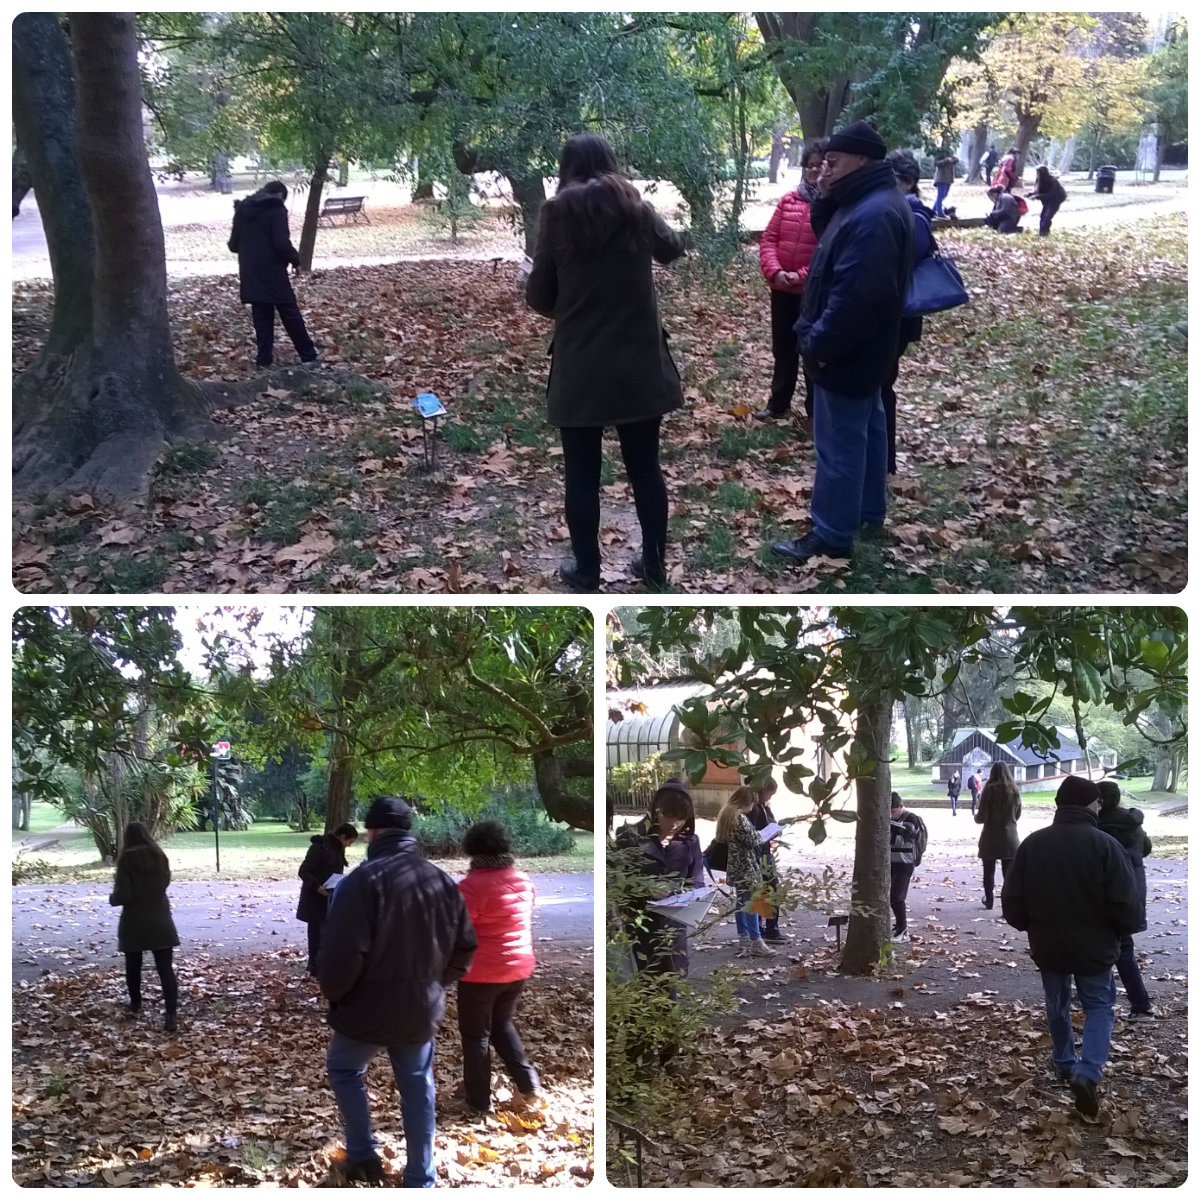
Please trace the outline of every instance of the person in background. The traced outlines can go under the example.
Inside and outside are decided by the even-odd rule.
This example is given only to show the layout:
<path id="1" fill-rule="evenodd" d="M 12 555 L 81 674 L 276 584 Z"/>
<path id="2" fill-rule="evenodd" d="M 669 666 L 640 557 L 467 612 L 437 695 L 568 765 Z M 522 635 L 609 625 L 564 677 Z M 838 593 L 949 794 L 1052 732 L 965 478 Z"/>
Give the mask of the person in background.
<path id="1" fill-rule="evenodd" d="M 326 1068 L 345 1132 L 346 1158 L 342 1172 L 348 1182 L 384 1183 L 385 1176 L 373 1132 L 365 1077 L 371 1060 L 386 1049 L 398 1090 L 407 1154 L 402 1180 L 406 1187 L 434 1187 L 436 1182 L 433 1157 L 436 1099 L 433 1062 L 435 1037 L 444 1016 L 446 988 L 466 975 L 476 950 L 476 938 L 461 891 L 450 877 L 421 856 L 411 830 L 413 810 L 403 797 L 383 796 L 372 801 L 365 818 L 368 842 L 366 859 L 337 886 L 327 919 L 318 961 L 318 979 L 329 1004 L 328 1022 L 333 1031 L 326 1055 Z"/>
<path id="2" fill-rule="evenodd" d="M 310 365 L 319 362 L 319 354 L 308 332 L 287 273 L 289 263 L 297 273 L 300 268 L 299 254 L 291 243 L 286 206 L 287 188 L 281 181 L 270 181 L 252 195 L 234 203 L 234 216 L 228 249 L 238 256 L 240 301 L 251 306 L 257 346 L 256 366 L 263 368 L 273 365 L 275 313 L 277 313 L 302 362 Z"/>
<path id="3" fill-rule="evenodd" d="M 977 769 L 972 775 L 968 777 L 968 788 L 971 799 L 971 813 L 974 818 L 978 802 L 983 784 L 982 773 L 982 769 Z"/>
<path id="4" fill-rule="evenodd" d="M 759 914 L 746 909 L 765 883 L 760 852 L 761 841 L 748 816 L 757 802 L 757 792 L 743 785 L 732 793 L 718 814 L 715 838 L 728 844 L 727 882 L 735 891 L 738 908 L 734 916 L 740 944 L 739 956 L 770 957 L 777 953 L 763 941 Z"/>
<path id="5" fill-rule="evenodd" d="M 1142 916 L 1133 871 L 1121 846 L 1097 827 L 1101 795 L 1095 783 L 1081 776 L 1069 776 L 1059 785 L 1053 824 L 1033 832 L 1021 842 L 1003 884 L 1001 899 L 1005 922 L 1028 935 L 1030 956 L 1041 973 L 1054 1068 L 1058 1079 L 1070 1085 L 1077 1110 L 1091 1118 L 1099 1114 L 1099 1086 L 1109 1054 L 1116 996 L 1112 968 L 1119 955 L 1120 938 L 1135 933 Z M 1077 1055 L 1071 1012 L 1072 979 L 1084 1014 L 1081 1049 Z"/>
<path id="6" fill-rule="evenodd" d="M 890 905 L 894 918 L 892 942 L 905 942 L 909 940 L 906 903 L 908 890 L 916 867 L 920 865 L 928 838 L 927 827 L 918 815 L 906 809 L 899 793 L 892 791 L 891 799 L 889 851 L 891 876 Z"/>
<path id="7" fill-rule="evenodd" d="M 937 216 L 945 215 L 944 205 L 954 181 L 955 173 L 955 168 L 959 161 L 955 155 L 948 155 L 935 161 L 935 171 L 934 178 L 935 198 L 931 213 Z"/>
<path id="8" fill-rule="evenodd" d="M 760 832 L 769 825 L 776 823 L 776 818 L 769 804 L 779 787 L 773 778 L 768 778 L 767 782 L 756 794 L 756 802 L 749 814 L 749 819 L 756 832 Z M 769 887 L 775 888 L 779 882 L 779 873 L 772 842 L 760 842 L 759 853 L 764 881 Z M 779 930 L 779 909 L 772 904 L 770 916 L 762 918 L 761 936 L 765 942 L 777 944 L 786 943 L 789 939 Z"/>
<path id="9" fill-rule="evenodd" d="M 983 906 L 990 911 L 994 902 L 994 882 L 996 859 L 1001 862 L 1002 878 L 1006 875 L 1019 844 L 1017 825 L 1022 809 L 1019 791 L 1006 764 L 997 762 L 992 765 L 988 780 L 980 792 L 977 811 L 973 812 L 975 822 L 982 825 L 978 846 L 978 856 L 982 861 L 984 899 Z"/>
<path id="10" fill-rule="evenodd" d="M 344 874 L 347 866 L 346 850 L 358 838 L 358 832 L 352 824 L 344 823 L 330 832 L 312 837 L 308 851 L 297 873 L 302 882 L 296 917 L 307 925 L 308 962 L 307 967 L 309 975 L 316 976 L 321 934 L 327 916 L 331 891 L 324 885 L 331 876 Z"/>
<path id="11" fill-rule="evenodd" d="M 599 135 L 584 132 L 568 139 L 561 152 L 557 193 L 541 207 L 533 264 L 526 285 L 526 302 L 537 312 L 555 320 L 547 398 L 549 424 L 559 429 L 563 453 L 565 515 L 575 559 L 560 564 L 561 579 L 575 591 L 596 592 L 600 583 L 601 557 L 599 544 L 602 443 L 604 427 L 615 427 L 641 530 L 642 553 L 630 563 L 631 575 L 657 588 L 666 585 L 667 491 L 659 461 L 660 428 L 664 415 L 683 406 L 682 386 L 659 314 L 651 264 L 672 262 L 684 253 L 684 235 L 669 228 L 620 171 L 611 146 Z"/>
<path id="12" fill-rule="evenodd" d="M 1133 934 L 1147 930 L 1146 907 L 1147 889 L 1144 858 L 1152 852 L 1152 842 L 1143 829 L 1143 813 L 1135 808 L 1122 806 L 1119 784 L 1111 779 L 1097 783 L 1100 795 L 1099 829 L 1119 842 L 1125 851 L 1134 874 L 1140 908 L 1138 929 L 1121 936 L 1116 968 L 1131 1008 L 1124 1018 L 1134 1021 L 1154 1020 L 1155 1013 L 1137 961 Z"/>
<path id="13" fill-rule="evenodd" d="M 1021 211 L 1017 198 L 994 185 L 987 193 L 994 206 L 992 210 L 985 218 L 985 224 L 1000 233 L 1007 234 L 1020 232 Z"/>
<path id="14" fill-rule="evenodd" d="M 952 816 L 956 816 L 958 799 L 961 789 L 960 773 L 954 770 L 947 784 L 947 791 L 951 804 Z"/>
<path id="15" fill-rule="evenodd" d="M 1017 162 L 1018 152 L 1016 147 L 1010 147 L 1001 160 L 995 174 L 992 179 L 992 185 L 999 188 L 1006 193 L 1011 191 L 1018 177 L 1017 172 Z"/>
<path id="16" fill-rule="evenodd" d="M 994 144 L 989 146 L 987 151 L 981 161 L 982 170 L 985 183 L 990 183 L 999 157 L 998 152 Z"/>
<path id="17" fill-rule="evenodd" d="M 802 177 L 797 187 L 781 198 L 759 242 L 760 269 L 770 290 L 771 310 L 771 341 L 774 366 L 769 400 L 766 408 L 754 414 L 759 419 L 785 418 L 789 415 L 801 365 L 794 327 L 798 317 L 808 268 L 818 241 L 811 222 L 812 205 L 820 198 L 817 184 L 823 159 L 824 142 L 815 142 L 805 146 L 802 156 Z M 804 372 L 804 414 L 811 421 L 813 409 L 811 378 Z"/>
<path id="18" fill-rule="evenodd" d="M 913 214 L 913 266 L 933 254 L 935 246 L 931 225 L 932 213 L 922 202 L 919 191 L 919 167 L 914 157 L 906 152 L 898 151 L 889 156 L 899 189 L 905 198 Z M 895 474 L 897 462 L 896 456 L 897 400 L 895 389 L 902 358 L 909 346 L 920 339 L 923 331 L 923 320 L 921 316 L 901 316 L 899 342 L 895 358 L 890 370 L 881 387 L 881 393 L 887 426 L 887 469 L 889 474 Z"/>
<path id="19" fill-rule="evenodd" d="M 469 873 L 459 884 L 479 945 L 467 974 L 458 981 L 457 1016 L 463 1055 L 463 1080 L 465 1103 L 474 1113 L 491 1109 L 491 1066 L 489 1046 L 497 1052 L 525 1105 L 536 1099 L 540 1085 L 538 1073 L 531 1064 L 514 1023 L 518 1003 L 536 964 L 531 935 L 535 888 L 529 876 L 515 867 L 508 830 L 498 819 L 478 821 L 465 832 L 462 846 L 470 861 Z"/>
<path id="20" fill-rule="evenodd" d="M 151 951 L 160 981 L 165 1011 L 165 1031 L 174 1033 L 177 1028 L 178 986 L 173 966 L 173 949 L 181 943 L 172 918 L 167 892 L 171 878 L 168 858 L 142 822 L 131 822 L 125 827 L 122 850 L 118 856 L 110 905 L 122 908 L 118 926 L 118 949 L 125 957 L 125 974 L 129 1001 L 124 1012 L 131 1018 L 139 1014 L 142 1003 L 141 987 L 143 954 Z"/>
<path id="21" fill-rule="evenodd" d="M 1067 194 L 1060 180 L 1053 176 L 1047 166 L 1043 164 L 1035 170 L 1035 190 L 1027 199 L 1040 201 L 1042 206 L 1039 223 L 1039 236 L 1045 237 L 1049 236 L 1052 222 L 1058 210 L 1067 198 Z"/>

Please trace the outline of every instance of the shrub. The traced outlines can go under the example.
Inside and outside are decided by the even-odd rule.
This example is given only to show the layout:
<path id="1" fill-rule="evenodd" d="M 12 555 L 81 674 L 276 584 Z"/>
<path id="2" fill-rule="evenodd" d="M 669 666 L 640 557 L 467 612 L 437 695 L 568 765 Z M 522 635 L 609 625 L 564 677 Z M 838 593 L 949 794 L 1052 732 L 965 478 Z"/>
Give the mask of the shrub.
<path id="1" fill-rule="evenodd" d="M 511 800 L 491 799 L 479 809 L 469 812 L 451 809 L 417 814 L 413 831 L 423 852 L 432 857 L 454 857 L 462 855 L 461 840 L 467 829 L 477 821 L 492 818 L 502 821 L 508 828 L 515 856 L 544 856 L 569 852 L 575 845 L 570 828 L 548 820 L 540 809 Z"/>

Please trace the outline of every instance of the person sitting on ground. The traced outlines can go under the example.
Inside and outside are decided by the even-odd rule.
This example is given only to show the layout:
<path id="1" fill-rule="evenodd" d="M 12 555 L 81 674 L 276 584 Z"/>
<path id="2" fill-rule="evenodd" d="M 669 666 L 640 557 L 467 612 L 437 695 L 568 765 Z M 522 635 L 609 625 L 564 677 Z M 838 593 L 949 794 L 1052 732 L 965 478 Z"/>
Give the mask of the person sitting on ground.
<path id="1" fill-rule="evenodd" d="M 740 943 L 739 956 L 770 957 L 778 953 L 763 941 L 759 913 L 748 908 L 765 886 L 765 882 L 759 850 L 762 843 L 748 816 L 757 802 L 757 793 L 749 787 L 741 786 L 734 791 L 718 813 L 715 838 L 728 844 L 727 882 L 735 891 L 738 908 L 735 914 L 735 922 Z"/>
<path id="2" fill-rule="evenodd" d="M 978 856 L 982 861 L 984 899 L 983 906 L 989 910 L 993 908 L 995 867 L 997 858 L 1001 862 L 1002 880 L 1011 865 L 1019 844 L 1017 825 L 1022 810 L 1019 791 L 1006 764 L 997 762 L 992 765 L 988 780 L 981 791 L 977 811 L 974 815 L 975 823 L 983 825 L 978 844 Z"/>
<path id="3" fill-rule="evenodd" d="M 985 224 L 1000 233 L 1007 234 L 1021 232 L 1020 226 L 1021 212 L 1019 203 L 1016 197 L 998 187 L 994 186 L 989 189 L 987 194 L 994 204 L 992 211 L 985 217 Z"/>
<path id="4" fill-rule="evenodd" d="M 909 940 L 906 903 L 908 890 L 916 867 L 920 865 L 928 838 L 927 827 L 918 815 L 906 809 L 899 793 L 893 791 L 891 795 L 890 830 L 890 858 L 891 880 L 890 905 L 895 921 L 892 937 L 892 942 L 905 942 Z"/>
<path id="5" fill-rule="evenodd" d="M 1067 194 L 1061 182 L 1052 175 L 1048 167 L 1043 164 L 1035 170 L 1035 191 L 1029 196 L 1029 200 L 1039 200 L 1042 205 L 1039 223 L 1039 236 L 1045 237 L 1049 235 L 1053 219 L 1061 205 L 1067 200 Z"/>
<path id="6" fill-rule="evenodd" d="M 531 927 L 536 892 L 531 878 L 514 866 L 509 832 L 499 820 L 490 819 L 473 824 L 464 834 L 462 846 L 470 861 L 469 873 L 458 885 L 477 936 L 477 950 L 467 974 L 458 981 L 457 1016 L 463 1055 L 463 1082 L 465 1103 L 472 1112 L 485 1112 L 491 1109 L 491 1064 L 489 1046 L 497 1052 L 524 1103 L 528 1104 L 539 1094 L 540 1078 L 531 1064 L 514 1023 L 518 1002 L 535 966 Z"/>
<path id="7" fill-rule="evenodd" d="M 331 876 L 344 874 L 347 866 L 346 850 L 358 838 L 358 831 L 351 823 L 343 823 L 332 831 L 312 837 L 305 858 L 297 872 L 302 884 L 296 915 L 298 920 L 306 923 L 308 951 L 307 971 L 311 975 L 316 977 L 321 934 L 328 912 L 331 891 L 325 884 Z"/>
<path id="8" fill-rule="evenodd" d="M 1140 910 L 1140 920 L 1137 930 L 1121 936 L 1116 968 L 1130 1005 L 1126 1018 L 1134 1021 L 1153 1020 L 1155 1013 L 1137 961 L 1133 934 L 1147 930 L 1146 907 L 1147 887 L 1143 858 L 1151 853 L 1152 843 L 1143 828 L 1143 813 L 1135 808 L 1122 806 L 1119 783 L 1105 779 L 1097 784 L 1100 794 L 1099 828 L 1120 843 L 1126 853 L 1136 881 Z"/>

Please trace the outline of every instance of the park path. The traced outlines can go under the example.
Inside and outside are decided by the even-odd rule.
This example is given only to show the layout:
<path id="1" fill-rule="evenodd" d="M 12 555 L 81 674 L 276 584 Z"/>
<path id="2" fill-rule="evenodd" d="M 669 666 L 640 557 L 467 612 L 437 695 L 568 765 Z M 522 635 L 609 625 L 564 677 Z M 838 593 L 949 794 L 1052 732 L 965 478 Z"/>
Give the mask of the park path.
<path id="1" fill-rule="evenodd" d="M 182 944 L 178 955 L 185 960 L 191 954 L 230 958 L 273 952 L 284 958 L 300 958 L 306 951 L 306 927 L 294 918 L 299 886 L 296 881 L 175 881 L 170 888 L 172 911 Z M 109 885 L 99 882 L 64 884 L 23 884 L 12 887 L 12 967 L 14 984 L 34 980 L 48 972 L 71 973 L 101 965 L 116 966 L 120 961 L 116 946 L 117 910 L 108 905 Z M 532 874 L 537 893 L 533 927 L 536 953 L 544 957 L 590 957 L 594 939 L 594 883 L 592 874 Z"/>

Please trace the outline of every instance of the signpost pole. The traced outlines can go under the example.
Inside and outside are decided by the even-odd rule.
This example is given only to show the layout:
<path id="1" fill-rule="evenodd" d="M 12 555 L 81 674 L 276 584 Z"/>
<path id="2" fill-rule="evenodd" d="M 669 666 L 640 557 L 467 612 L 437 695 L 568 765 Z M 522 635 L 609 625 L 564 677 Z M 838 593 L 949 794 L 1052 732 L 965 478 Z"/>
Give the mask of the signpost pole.
<path id="1" fill-rule="evenodd" d="M 213 814 L 214 839 L 216 858 L 216 872 L 220 874 L 219 827 L 220 816 L 219 775 L 220 763 L 231 759 L 231 744 L 227 741 L 221 741 L 214 744 L 212 751 L 213 764 L 212 771 Z"/>

